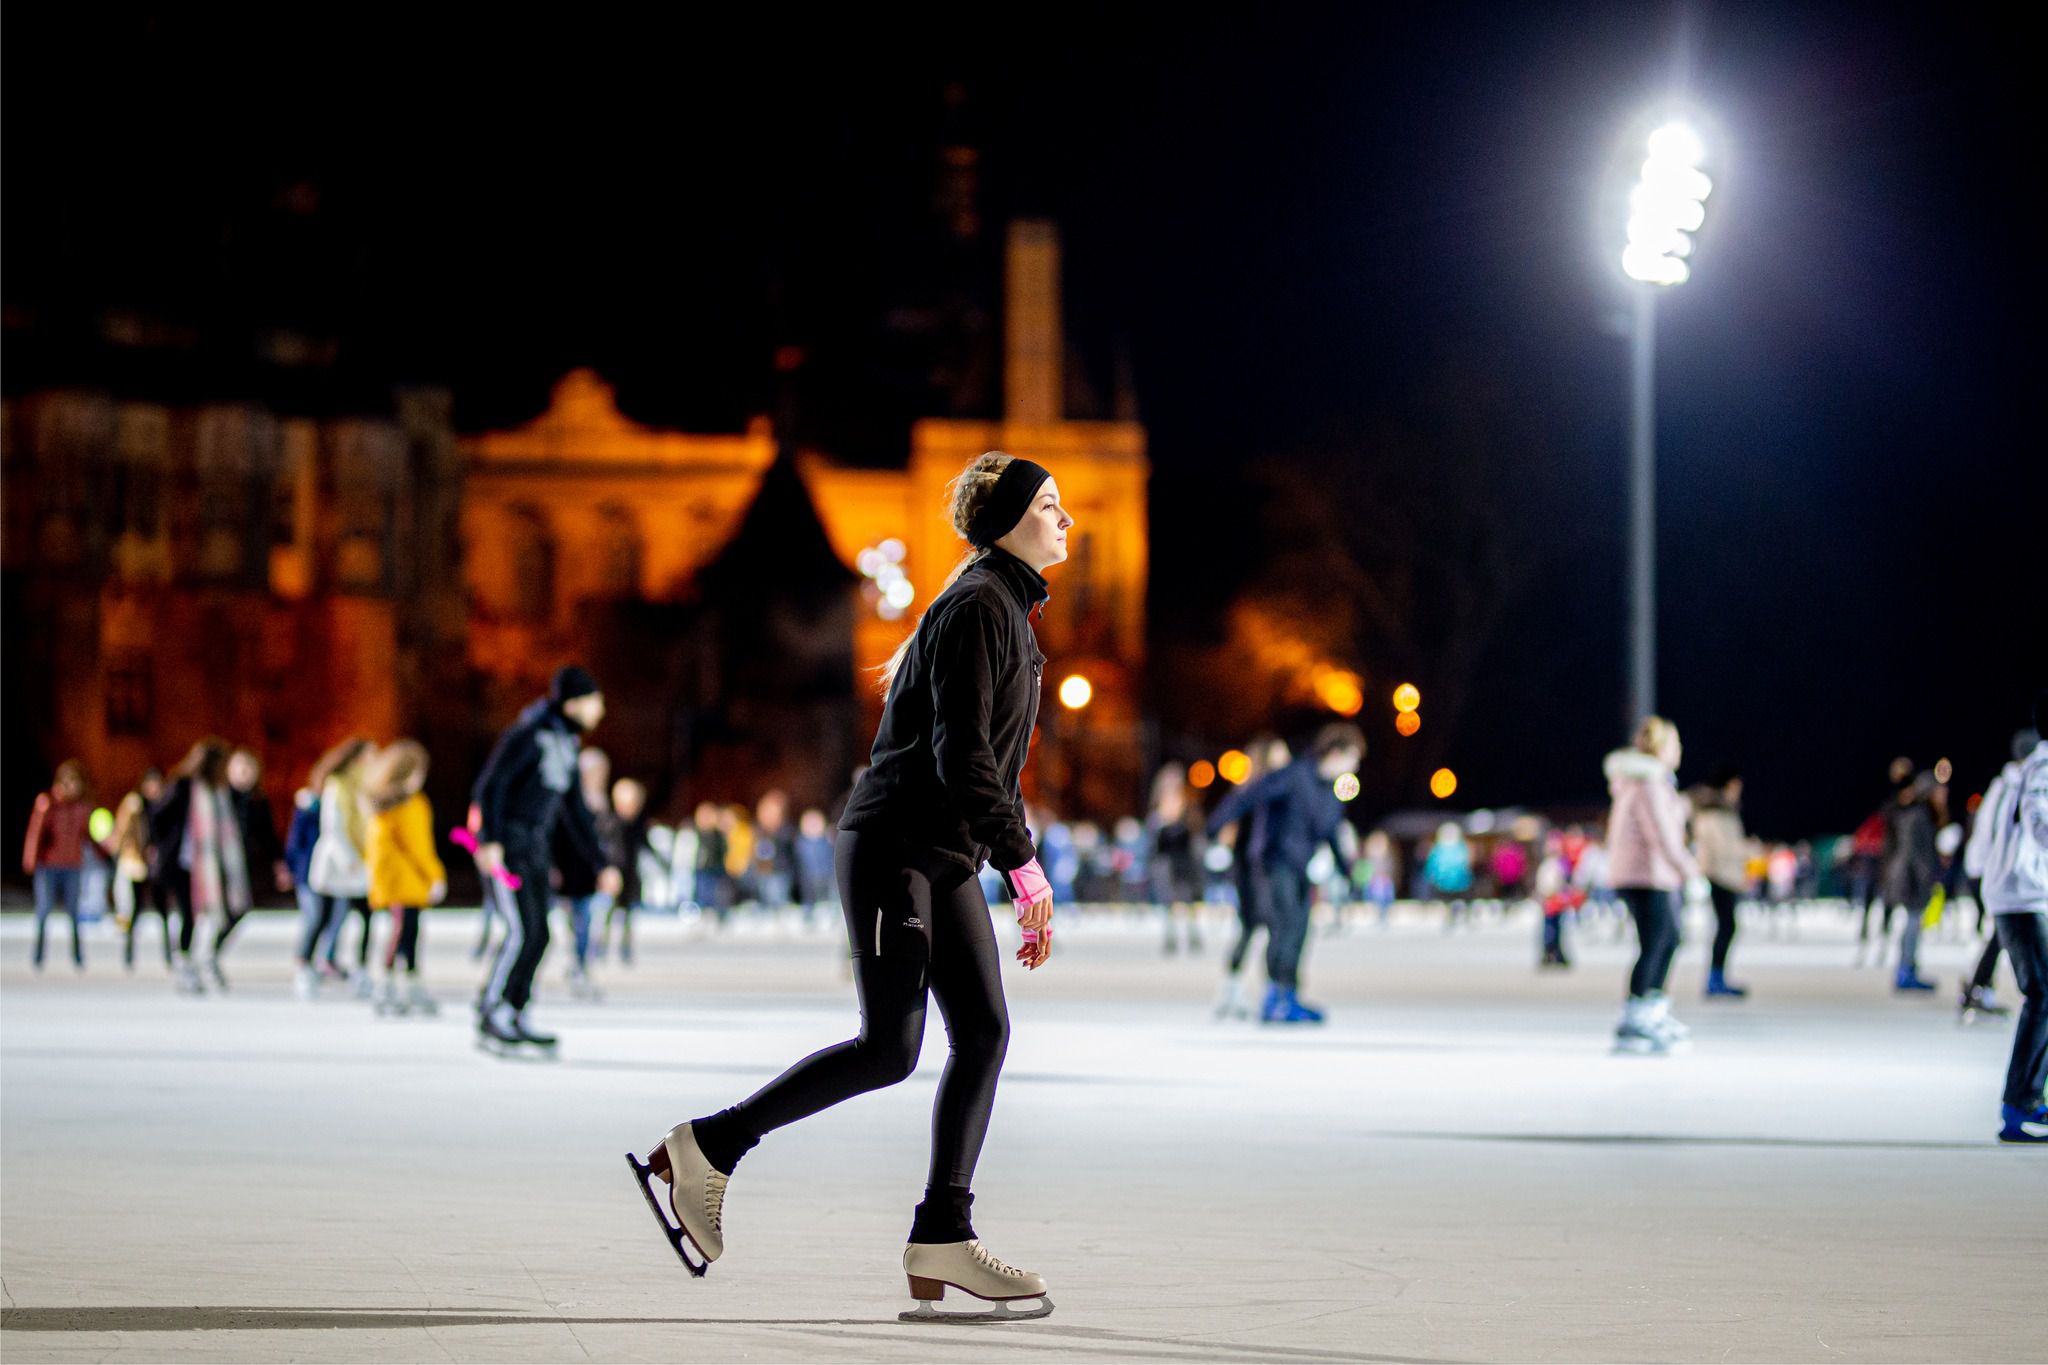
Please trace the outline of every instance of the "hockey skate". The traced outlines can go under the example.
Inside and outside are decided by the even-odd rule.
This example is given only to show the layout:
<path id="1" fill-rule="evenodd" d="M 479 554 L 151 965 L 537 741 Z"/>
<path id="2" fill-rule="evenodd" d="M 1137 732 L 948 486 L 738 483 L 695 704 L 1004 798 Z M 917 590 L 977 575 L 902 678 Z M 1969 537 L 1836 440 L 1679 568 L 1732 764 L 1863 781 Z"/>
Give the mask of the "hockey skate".
<path id="1" fill-rule="evenodd" d="M 978 1239 L 954 1243 L 907 1245 L 903 1260 L 911 1295 L 919 1306 L 899 1314 L 900 1321 L 980 1323 L 1029 1320 L 1050 1315 L 1054 1309 L 1041 1276 L 1006 1265 L 986 1250 Z M 932 1306 L 943 1299 L 948 1286 L 992 1305 L 987 1309 L 965 1312 L 941 1312 Z M 1021 1300 L 1038 1300 L 1036 1307 L 1020 1308 L 1013 1306 Z"/>
<path id="2" fill-rule="evenodd" d="M 699 1148 L 687 1122 L 672 1129 L 643 1163 L 630 1151 L 625 1156 L 653 1213 L 676 1254 L 693 1276 L 704 1277 L 710 1263 L 722 1254 L 722 1207 L 729 1176 L 712 1167 Z M 668 1183 L 666 1213 L 654 1185 L 658 1178 Z M 685 1243 L 695 1248 L 702 1260 L 692 1260 Z"/>
<path id="3" fill-rule="evenodd" d="M 557 1040 L 554 1036 L 528 1031 L 520 1015 L 501 1002 L 480 1012 L 478 1018 L 478 1046 L 483 1050 L 497 1056 L 509 1058 L 535 1058 L 551 1060 L 556 1056 L 554 1050 Z"/>

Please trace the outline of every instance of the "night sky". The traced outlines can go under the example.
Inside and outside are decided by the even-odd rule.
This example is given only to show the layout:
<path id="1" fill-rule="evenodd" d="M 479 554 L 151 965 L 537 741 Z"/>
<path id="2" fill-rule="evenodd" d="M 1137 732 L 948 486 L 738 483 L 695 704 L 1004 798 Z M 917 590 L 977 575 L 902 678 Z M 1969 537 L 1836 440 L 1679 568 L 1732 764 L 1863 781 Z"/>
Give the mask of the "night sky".
<path id="1" fill-rule="evenodd" d="M 395 378 L 450 384 L 465 428 L 529 418 L 568 365 L 598 365 L 642 421 L 731 429 L 772 404 L 774 348 L 804 348 L 798 399 L 805 440 L 850 461 L 901 457 L 908 418 L 933 408 L 912 319 L 942 306 L 946 270 L 990 278 L 1003 219 L 1051 215 L 1064 231 L 1069 332 L 1101 391 L 1122 362 L 1153 441 L 1154 643 L 1202 639 L 1271 554 L 1270 470 L 1309 472 L 1368 550 L 1392 513 L 1377 493 L 1395 465 L 1421 470 L 1461 416 L 1480 410 L 1522 567 L 1447 755 L 1473 805 L 1599 800 L 1599 755 L 1623 739 L 1626 342 L 1613 331 L 1624 136 L 1669 91 L 1703 110 L 1715 188 L 1690 284 L 1660 299 L 1660 708 L 1685 730 L 1688 780 L 1726 762 L 1745 768 L 1752 825 L 1778 836 L 1850 827 L 1877 802 L 1890 756 L 1953 757 L 1961 786 L 1981 787 L 2048 671 L 2039 400 L 2039 112 L 2025 44 L 1953 6 L 1899 18 L 1861 7 L 1616 6 L 1383 7 L 1015 11 L 999 25 L 957 6 L 915 22 L 776 9 L 757 22 L 697 14 L 651 21 L 577 9 L 543 24 L 467 24 L 348 7 L 251 20 L 78 6 L 4 25 L 5 383 L 11 393 L 53 382 L 260 390 L 237 338 L 274 326 L 340 339 L 330 392 L 287 401 L 343 403 Z M 946 265 L 932 207 L 937 148 L 950 139 L 978 148 L 985 251 Z M 104 308 L 175 320 L 204 339 L 171 373 L 139 373 L 88 340 Z M 1458 505 L 1433 498 L 1427 533 Z"/>

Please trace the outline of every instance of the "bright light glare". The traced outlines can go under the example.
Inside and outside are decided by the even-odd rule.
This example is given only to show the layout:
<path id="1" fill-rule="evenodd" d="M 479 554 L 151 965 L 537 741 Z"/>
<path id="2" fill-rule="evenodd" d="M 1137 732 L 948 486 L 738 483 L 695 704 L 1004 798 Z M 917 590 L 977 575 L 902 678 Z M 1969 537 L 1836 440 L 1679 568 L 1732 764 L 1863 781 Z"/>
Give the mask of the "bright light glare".
<path id="1" fill-rule="evenodd" d="M 1687 124 L 1673 123 L 1658 128 L 1649 137 L 1649 150 L 1653 158 L 1692 164 L 1704 158 L 1704 147 L 1697 134 Z"/>
<path id="2" fill-rule="evenodd" d="M 1429 783 L 1432 794 L 1439 799 L 1447 799 L 1457 790 L 1457 779 L 1454 773 L 1447 768 L 1440 768 L 1433 773 Z"/>
<path id="3" fill-rule="evenodd" d="M 1411 683 L 1403 683 L 1396 687 L 1392 695 L 1392 703 L 1398 713 L 1412 713 L 1418 709 L 1421 701 L 1420 689 Z"/>
<path id="4" fill-rule="evenodd" d="M 1681 123 L 1659 127 L 1649 138 L 1649 157 L 1642 163 L 1639 182 L 1630 192 L 1627 243 L 1622 254 L 1622 267 L 1629 278 L 1666 287 L 1689 280 L 1690 270 L 1683 258 L 1691 253 L 1690 233 L 1698 232 L 1705 219 L 1704 202 L 1712 191 L 1712 180 L 1697 168 L 1705 149 L 1696 133 Z"/>
<path id="5" fill-rule="evenodd" d="M 1068 676 L 1061 684 L 1058 693 L 1061 704 L 1071 710 L 1078 710 L 1088 705 L 1092 697 L 1092 685 L 1086 677 L 1077 674 Z"/>
<path id="6" fill-rule="evenodd" d="M 1355 773 L 1344 773 L 1336 778 L 1332 788 L 1339 801 L 1347 803 L 1355 799 L 1360 792 L 1360 781 Z"/>
<path id="7" fill-rule="evenodd" d="M 1220 756 L 1216 764 L 1217 771 L 1223 779 L 1233 784 L 1241 784 L 1250 776 L 1251 762 L 1249 756 L 1240 750 L 1232 749 Z"/>

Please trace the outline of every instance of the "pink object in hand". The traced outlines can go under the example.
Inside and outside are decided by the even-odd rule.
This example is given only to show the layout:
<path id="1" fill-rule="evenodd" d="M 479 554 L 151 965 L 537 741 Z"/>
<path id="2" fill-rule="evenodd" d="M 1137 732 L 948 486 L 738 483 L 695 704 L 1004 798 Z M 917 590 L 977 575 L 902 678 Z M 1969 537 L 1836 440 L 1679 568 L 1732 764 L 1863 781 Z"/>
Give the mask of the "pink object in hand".
<path id="1" fill-rule="evenodd" d="M 478 841 L 474 832 L 465 827 L 459 827 L 451 830 L 449 835 L 451 843 L 466 850 L 474 857 L 478 847 Z M 501 866 L 495 872 L 495 878 L 510 890 L 515 891 L 519 890 L 523 884 L 522 879 Z"/>

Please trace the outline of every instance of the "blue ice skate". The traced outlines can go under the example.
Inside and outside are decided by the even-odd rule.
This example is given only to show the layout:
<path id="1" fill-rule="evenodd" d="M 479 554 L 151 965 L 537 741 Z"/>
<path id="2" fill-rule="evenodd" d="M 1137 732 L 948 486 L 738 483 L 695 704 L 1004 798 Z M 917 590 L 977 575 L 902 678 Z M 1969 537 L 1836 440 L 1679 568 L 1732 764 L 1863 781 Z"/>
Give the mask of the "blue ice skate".
<path id="1" fill-rule="evenodd" d="M 2048 1105 L 2030 1111 L 2008 1103 L 2001 1106 L 2003 1125 L 1998 1137 L 2000 1142 L 2015 1144 L 2048 1144 Z"/>

